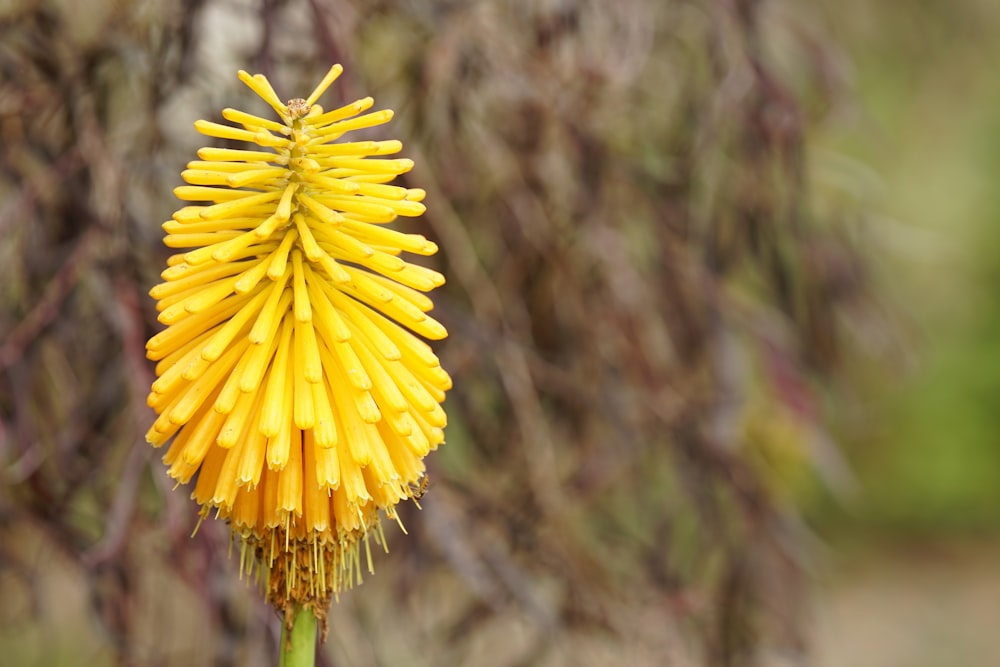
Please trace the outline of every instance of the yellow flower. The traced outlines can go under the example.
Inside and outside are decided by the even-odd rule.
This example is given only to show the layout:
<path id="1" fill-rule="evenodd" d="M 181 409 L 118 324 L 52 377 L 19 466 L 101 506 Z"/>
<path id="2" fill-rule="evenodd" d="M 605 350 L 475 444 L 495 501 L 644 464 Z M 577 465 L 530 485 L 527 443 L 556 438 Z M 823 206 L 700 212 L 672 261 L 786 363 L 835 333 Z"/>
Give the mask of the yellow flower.
<path id="1" fill-rule="evenodd" d="M 185 484 L 198 474 L 193 496 L 202 506 L 202 517 L 213 507 L 242 542 L 241 570 L 261 564 L 270 601 L 281 609 L 291 603 L 311 605 L 318 615 L 333 594 L 361 579 L 360 542 L 364 542 L 370 571 L 369 535 L 382 542 L 377 510 L 396 520 L 395 504 L 416 494 L 424 473 L 423 457 L 442 442 L 446 416 L 440 405 L 452 383 L 428 345 L 416 336 L 439 340 L 448 334 L 442 325 L 427 315 L 433 304 L 423 293 L 445 282 L 440 273 L 405 261 L 400 254 L 433 255 L 438 247 L 420 235 L 403 233 L 386 226 L 398 216 L 420 216 L 424 191 L 387 184 L 413 166 L 412 160 L 383 158 L 401 151 L 400 141 L 337 141 L 348 132 L 387 123 L 392 111 L 364 112 L 374 104 L 370 97 L 327 112 L 314 103 L 343 70 L 333 66 L 309 97 L 282 103 L 264 76 L 239 71 L 239 78 L 277 112 L 280 122 L 228 108 L 221 114 L 236 127 L 199 120 L 194 127 L 207 136 L 253 143 L 260 149 L 202 148 L 181 176 L 189 184 L 175 189 L 176 197 L 195 204 L 181 208 L 164 225 L 166 246 L 183 250 L 170 257 L 161 283 L 151 289 L 164 329 L 147 343 L 147 355 L 158 364 L 148 403 L 159 415 L 146 437 L 157 448 L 173 440 L 164 457 L 170 476 Z"/>

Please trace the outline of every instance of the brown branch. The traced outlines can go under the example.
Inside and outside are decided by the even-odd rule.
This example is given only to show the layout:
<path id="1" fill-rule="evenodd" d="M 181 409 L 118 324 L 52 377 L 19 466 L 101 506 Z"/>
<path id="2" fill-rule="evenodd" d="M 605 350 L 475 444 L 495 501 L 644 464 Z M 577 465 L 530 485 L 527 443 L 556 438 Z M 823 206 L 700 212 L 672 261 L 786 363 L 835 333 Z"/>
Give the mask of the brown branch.
<path id="1" fill-rule="evenodd" d="M 87 567 L 93 567 L 116 557 L 120 552 L 129 533 L 131 518 L 134 512 L 141 474 L 152 455 L 153 449 L 142 443 L 144 424 L 151 422 L 150 410 L 145 406 L 144 396 L 153 379 L 144 355 L 144 333 L 143 320 L 136 287 L 130 282 L 120 276 L 115 285 L 117 313 L 117 321 L 121 323 L 119 335 L 123 344 L 123 351 L 128 370 L 137 437 L 129 452 L 117 487 L 117 491 L 107 514 L 104 538 L 82 556 L 82 560 Z"/>
<path id="2" fill-rule="evenodd" d="M 91 252 L 103 232 L 96 226 L 92 225 L 83 234 L 66 260 L 50 281 L 36 304 L 10 332 L 0 348 L 0 371 L 7 368 L 22 358 L 26 349 L 59 314 L 61 305 L 78 282 L 81 274 L 93 260 Z"/>

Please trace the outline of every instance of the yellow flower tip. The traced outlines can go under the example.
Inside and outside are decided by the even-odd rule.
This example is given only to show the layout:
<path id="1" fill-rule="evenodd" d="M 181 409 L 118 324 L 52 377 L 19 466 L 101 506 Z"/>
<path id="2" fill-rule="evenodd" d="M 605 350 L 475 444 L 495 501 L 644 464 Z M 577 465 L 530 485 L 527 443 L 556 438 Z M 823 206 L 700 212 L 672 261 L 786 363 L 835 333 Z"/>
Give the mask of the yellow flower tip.
<path id="1" fill-rule="evenodd" d="M 283 117 L 287 116 L 288 111 L 286 106 L 280 100 L 267 80 L 263 75 L 259 74 L 252 75 L 244 70 L 239 70 L 238 74 L 238 78 L 254 92 L 268 103 L 279 115 Z"/>
<path id="2" fill-rule="evenodd" d="M 245 129 L 255 131 L 260 128 L 265 129 L 285 135 L 291 134 L 291 128 L 277 122 L 231 108 L 227 108 L 222 110 L 222 116 L 226 119 L 239 124 L 243 125 Z"/>
<path id="3" fill-rule="evenodd" d="M 171 256 L 158 284 L 150 290 L 165 329 L 147 342 L 147 357 L 159 363 L 147 403 L 160 415 L 145 436 L 153 447 L 173 441 L 163 459 L 180 484 L 198 477 L 193 496 L 206 513 L 214 506 L 241 542 L 241 571 L 258 564 L 268 572 L 268 598 L 278 607 L 290 601 L 318 605 L 361 579 L 360 545 L 372 538 L 384 546 L 378 512 L 399 520 L 394 505 L 415 495 L 424 471 L 423 457 L 443 442 L 446 417 L 441 405 L 452 381 L 423 339 L 447 337 L 445 327 L 425 314 L 434 307 L 426 292 L 445 282 L 441 273 L 407 262 L 404 254 L 433 255 L 438 245 L 418 234 L 408 234 L 384 226 L 398 216 L 413 217 L 424 213 L 425 190 L 391 185 L 391 179 L 414 168 L 412 159 L 384 159 L 403 148 L 397 140 L 351 142 L 345 135 L 389 121 L 390 109 L 361 115 L 375 103 L 369 96 L 327 112 L 316 102 L 343 70 L 334 65 L 309 96 L 282 103 L 265 77 L 241 71 L 238 78 L 275 109 L 278 121 L 227 108 L 222 115 L 229 125 L 199 120 L 194 127 L 205 136 L 256 144 L 247 148 L 203 148 L 181 175 L 188 184 L 173 191 L 186 204 L 163 224 L 166 245 L 187 250 Z"/>
<path id="4" fill-rule="evenodd" d="M 329 70 L 317 86 L 304 102 L 308 105 L 313 105 L 326 90 L 343 72 L 343 67 L 339 64 L 334 64 Z"/>

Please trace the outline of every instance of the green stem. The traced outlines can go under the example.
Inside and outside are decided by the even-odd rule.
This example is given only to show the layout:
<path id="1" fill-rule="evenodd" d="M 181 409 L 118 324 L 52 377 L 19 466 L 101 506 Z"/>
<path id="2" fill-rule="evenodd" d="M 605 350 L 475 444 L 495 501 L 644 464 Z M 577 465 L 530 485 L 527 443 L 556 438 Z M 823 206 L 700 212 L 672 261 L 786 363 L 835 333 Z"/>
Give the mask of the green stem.
<path id="1" fill-rule="evenodd" d="M 304 607 L 296 605 L 285 613 L 291 613 L 293 625 L 289 634 L 287 623 L 283 622 L 282 629 L 279 667 L 315 667 L 317 620 L 313 612 Z"/>

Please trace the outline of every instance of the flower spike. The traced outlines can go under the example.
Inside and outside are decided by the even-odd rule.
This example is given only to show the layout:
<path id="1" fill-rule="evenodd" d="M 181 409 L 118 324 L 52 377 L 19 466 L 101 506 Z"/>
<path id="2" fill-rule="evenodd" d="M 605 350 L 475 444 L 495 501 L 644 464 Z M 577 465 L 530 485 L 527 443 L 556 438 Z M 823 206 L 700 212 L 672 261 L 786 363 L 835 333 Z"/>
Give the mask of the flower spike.
<path id="1" fill-rule="evenodd" d="M 183 484 L 197 477 L 193 495 L 206 517 L 211 509 L 228 522 L 241 543 L 241 569 L 257 562 L 265 574 L 268 600 L 279 609 L 307 607 L 322 619 L 330 598 L 360 579 L 360 544 L 383 540 L 378 512 L 398 521 L 396 504 L 417 496 L 425 478 L 423 456 L 443 442 L 444 411 L 439 406 L 452 381 L 422 338 L 443 339 L 448 332 L 428 314 L 434 304 L 424 293 L 445 282 L 441 273 L 408 262 L 403 254 L 433 255 L 438 247 L 426 238 L 386 226 L 400 216 L 415 217 L 424 212 L 424 191 L 390 184 L 394 177 L 413 168 L 412 160 L 389 157 L 402 149 L 398 141 L 342 141 L 344 134 L 389 122 L 392 111 L 366 112 L 374 102 L 368 97 L 325 113 L 316 102 L 343 71 L 335 64 L 307 98 L 282 103 L 265 77 L 240 71 L 239 78 L 278 113 L 278 121 L 228 108 L 221 113 L 228 124 L 197 120 L 195 128 L 206 136 L 255 144 L 251 149 L 203 147 L 181 176 L 189 184 L 175 189 L 176 197 L 189 202 L 163 224 L 166 246 L 179 249 L 149 294 L 158 301 L 159 319 L 167 327 L 148 341 L 146 354 L 158 364 L 148 403 L 159 415 L 146 437 L 156 448 L 170 443 L 164 458 L 169 474 Z"/>

